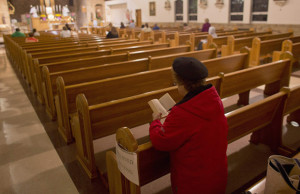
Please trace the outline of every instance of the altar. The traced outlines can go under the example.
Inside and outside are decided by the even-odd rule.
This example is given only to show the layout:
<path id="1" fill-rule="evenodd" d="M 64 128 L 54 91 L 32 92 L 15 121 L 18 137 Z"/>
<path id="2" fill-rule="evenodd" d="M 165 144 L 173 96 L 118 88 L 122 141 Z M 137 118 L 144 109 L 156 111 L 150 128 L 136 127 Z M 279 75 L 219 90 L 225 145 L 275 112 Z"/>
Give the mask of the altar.
<path id="1" fill-rule="evenodd" d="M 70 27 L 74 29 L 75 23 L 75 13 L 70 13 L 70 11 L 67 4 L 63 6 L 61 5 L 56 5 L 54 0 L 40 0 L 40 5 L 35 5 L 33 6 L 31 5 L 30 11 L 32 28 L 34 28 L 38 31 L 53 30 L 60 30 L 68 23 Z"/>
<path id="2" fill-rule="evenodd" d="M 75 25 L 75 23 L 70 20 L 66 19 L 56 20 L 47 20 L 49 19 L 44 20 L 39 18 L 35 18 L 33 17 L 31 18 L 32 22 L 32 28 L 34 28 L 38 31 L 53 30 L 61 30 L 63 26 L 65 26 L 66 23 L 68 23 L 71 28 L 74 29 Z"/>

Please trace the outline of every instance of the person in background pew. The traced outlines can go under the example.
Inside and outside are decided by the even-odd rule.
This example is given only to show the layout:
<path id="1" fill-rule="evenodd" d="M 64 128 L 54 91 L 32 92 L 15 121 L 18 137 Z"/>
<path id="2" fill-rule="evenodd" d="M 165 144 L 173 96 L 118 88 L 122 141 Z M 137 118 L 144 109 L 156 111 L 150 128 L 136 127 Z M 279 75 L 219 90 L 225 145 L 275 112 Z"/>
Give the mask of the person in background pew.
<path id="1" fill-rule="evenodd" d="M 64 26 L 62 31 L 60 33 L 60 37 L 65 38 L 71 37 L 71 32 L 67 29 L 68 28 Z"/>
<path id="2" fill-rule="evenodd" d="M 155 30 L 160 30 L 160 29 L 156 23 L 152 29 Z"/>
<path id="3" fill-rule="evenodd" d="M 178 85 L 178 92 L 184 96 L 182 100 L 175 105 L 170 111 L 163 124 L 160 122 L 161 114 L 157 114 L 153 113 L 153 120 L 150 125 L 149 132 L 152 145 L 158 150 L 170 152 L 172 192 L 176 194 L 196 193 L 211 194 L 220 194 L 225 193 L 227 181 L 227 157 L 226 153 L 227 147 L 227 139 L 228 127 L 227 120 L 224 114 L 224 108 L 221 100 L 214 86 L 210 84 L 205 85 L 205 79 L 208 75 L 207 69 L 201 62 L 194 58 L 188 57 L 181 57 L 174 60 L 173 65 L 173 72 L 175 80 Z"/>
<path id="4" fill-rule="evenodd" d="M 125 27 L 124 23 L 122 21 L 120 24 L 120 29 L 124 29 Z"/>
<path id="5" fill-rule="evenodd" d="M 208 34 L 210 34 L 213 38 L 217 38 L 218 37 L 216 33 L 215 27 L 211 26 L 210 28 L 209 26 Z M 203 44 L 206 43 L 207 43 L 207 39 L 204 39 L 200 41 L 198 45 L 197 50 L 203 50 Z"/>
<path id="6" fill-rule="evenodd" d="M 149 27 L 148 23 L 145 23 L 144 28 L 142 25 L 142 31 L 146 32 L 150 32 L 153 30 Z"/>
<path id="7" fill-rule="evenodd" d="M 106 38 L 118 38 L 119 37 L 118 34 L 117 29 L 115 27 L 111 27 L 111 32 L 110 30 L 106 36 Z"/>
<path id="8" fill-rule="evenodd" d="M 134 20 L 131 20 L 129 26 L 129 28 L 135 28 L 135 25 Z"/>
<path id="9" fill-rule="evenodd" d="M 16 28 L 15 32 L 10 36 L 15 37 L 26 37 L 24 33 L 20 32 L 20 29 L 18 28 Z"/>
<path id="10" fill-rule="evenodd" d="M 205 22 L 202 27 L 202 32 L 208 32 L 209 31 L 209 27 L 212 25 L 209 23 L 209 19 L 207 18 L 206 17 Z"/>
<path id="11" fill-rule="evenodd" d="M 36 42 L 40 41 L 36 38 L 35 38 L 33 33 L 29 33 L 28 35 L 30 36 L 26 38 L 25 41 L 26 42 Z"/>
<path id="12" fill-rule="evenodd" d="M 40 36 L 40 33 L 35 29 L 33 29 L 32 34 L 33 32 L 33 36 Z"/>

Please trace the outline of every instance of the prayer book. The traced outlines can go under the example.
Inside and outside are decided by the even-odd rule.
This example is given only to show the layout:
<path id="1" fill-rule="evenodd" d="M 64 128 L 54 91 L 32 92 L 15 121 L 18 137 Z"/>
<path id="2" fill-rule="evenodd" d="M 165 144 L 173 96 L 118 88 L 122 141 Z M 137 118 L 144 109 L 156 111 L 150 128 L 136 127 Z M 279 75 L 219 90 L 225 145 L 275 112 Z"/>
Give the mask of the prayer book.
<path id="1" fill-rule="evenodd" d="M 169 94 L 169 93 L 164 94 L 161 98 L 157 99 L 153 99 L 148 102 L 151 108 L 154 113 L 162 113 L 162 117 L 166 117 L 168 114 L 168 110 L 173 107 L 176 103 Z"/>

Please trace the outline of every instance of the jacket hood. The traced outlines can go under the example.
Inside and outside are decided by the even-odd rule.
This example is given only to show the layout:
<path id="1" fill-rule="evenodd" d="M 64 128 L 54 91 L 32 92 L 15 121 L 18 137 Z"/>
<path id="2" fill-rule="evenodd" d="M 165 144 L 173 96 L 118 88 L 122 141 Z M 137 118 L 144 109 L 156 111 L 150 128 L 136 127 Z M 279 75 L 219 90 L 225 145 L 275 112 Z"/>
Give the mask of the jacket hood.
<path id="1" fill-rule="evenodd" d="M 211 120 L 215 118 L 217 112 L 220 113 L 220 112 L 224 114 L 224 108 L 221 100 L 214 86 L 211 86 L 211 87 L 205 90 L 194 96 L 190 99 L 182 103 L 178 103 L 176 106 L 181 109 L 182 109 L 188 113 L 202 118 L 206 120 Z M 184 100 L 187 97 L 185 96 Z"/>

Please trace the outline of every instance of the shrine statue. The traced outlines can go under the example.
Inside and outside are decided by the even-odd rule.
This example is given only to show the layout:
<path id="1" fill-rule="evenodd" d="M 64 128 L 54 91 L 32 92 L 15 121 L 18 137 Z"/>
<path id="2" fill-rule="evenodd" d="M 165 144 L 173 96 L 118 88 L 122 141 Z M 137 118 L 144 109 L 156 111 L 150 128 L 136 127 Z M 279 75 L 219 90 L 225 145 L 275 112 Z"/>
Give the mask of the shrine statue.
<path id="1" fill-rule="evenodd" d="M 30 5 L 31 9 L 30 7 L 30 14 L 33 16 L 31 17 L 37 18 L 35 17 L 39 17 L 37 13 L 37 10 L 35 6 Z"/>
<path id="2" fill-rule="evenodd" d="M 64 7 L 63 5 L 62 14 L 64 16 L 68 16 L 69 11 L 70 12 L 67 5 L 65 5 Z"/>

